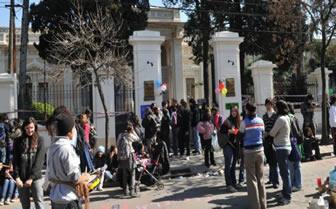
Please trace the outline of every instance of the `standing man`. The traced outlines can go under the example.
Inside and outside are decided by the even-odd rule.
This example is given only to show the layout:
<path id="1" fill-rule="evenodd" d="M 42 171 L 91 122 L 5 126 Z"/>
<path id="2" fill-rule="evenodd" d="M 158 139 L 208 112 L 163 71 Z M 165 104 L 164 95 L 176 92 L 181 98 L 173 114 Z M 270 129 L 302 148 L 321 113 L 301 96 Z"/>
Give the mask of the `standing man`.
<path id="1" fill-rule="evenodd" d="M 267 162 L 269 165 L 269 181 L 273 186 L 274 189 L 277 189 L 279 184 L 278 164 L 277 164 L 275 148 L 274 149 L 273 139 L 269 134 L 269 133 L 273 127 L 277 119 L 277 115 L 273 108 L 273 104 L 272 100 L 268 98 L 265 101 L 266 112 L 263 116 L 263 121 L 265 125 L 265 132 L 267 136 L 264 140 L 264 150 Z"/>
<path id="2" fill-rule="evenodd" d="M 90 177 L 88 173 L 81 173 L 80 166 L 80 159 L 71 143 L 74 133 L 75 122 L 70 114 L 66 113 L 60 113 L 48 121 L 55 127 L 56 135 L 53 139 L 53 141 L 48 151 L 47 166 L 47 177 L 51 184 L 50 197 L 52 209 L 63 209 L 67 208 L 78 209 L 82 209 L 82 203 L 81 198 L 84 198 L 86 209 L 88 206 L 88 195 L 83 192 L 86 188 Z"/>
<path id="3" fill-rule="evenodd" d="M 183 156 L 185 153 L 186 150 L 186 155 L 187 157 L 190 156 L 190 137 L 191 117 L 191 113 L 187 106 L 187 102 L 183 100 L 181 100 L 181 120 L 179 134 L 180 135 L 179 140 L 180 155 Z"/>
<path id="4" fill-rule="evenodd" d="M 245 159 L 246 175 L 247 183 L 247 187 L 249 202 L 251 206 L 250 209 L 266 209 L 266 195 L 264 179 L 264 163 L 263 158 L 264 154 L 263 147 L 263 140 L 264 124 L 262 119 L 256 116 L 256 106 L 250 103 L 246 104 L 247 116 L 242 122 L 240 128 L 240 132 L 243 136 L 244 151 Z"/>
<path id="5" fill-rule="evenodd" d="M 329 122 L 331 129 L 332 136 L 333 140 L 334 148 L 334 154 L 336 157 L 336 96 L 331 96 L 330 102 L 331 100 L 331 105 L 329 111 Z"/>
<path id="6" fill-rule="evenodd" d="M 316 137 L 316 129 L 314 121 L 314 116 L 315 104 L 313 103 L 314 97 L 310 94 L 308 94 L 306 98 L 306 100 L 301 106 L 301 111 L 303 118 L 303 130 L 307 127 L 311 128 L 311 129 L 313 132 L 314 137 Z"/>
<path id="7" fill-rule="evenodd" d="M 189 102 L 191 113 L 191 134 L 193 141 L 194 145 L 194 149 L 193 153 L 198 155 L 201 154 L 201 143 L 200 136 L 197 129 L 197 125 L 200 120 L 200 111 L 196 102 L 194 99 L 190 99 Z"/>

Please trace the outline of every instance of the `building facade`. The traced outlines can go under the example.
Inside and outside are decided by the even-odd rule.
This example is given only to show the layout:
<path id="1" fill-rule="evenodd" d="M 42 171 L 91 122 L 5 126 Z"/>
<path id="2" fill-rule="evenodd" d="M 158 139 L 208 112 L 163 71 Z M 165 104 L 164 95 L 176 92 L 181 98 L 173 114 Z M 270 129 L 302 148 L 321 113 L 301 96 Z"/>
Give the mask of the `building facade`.
<path id="1" fill-rule="evenodd" d="M 192 62 L 192 50 L 184 40 L 183 33 L 183 28 L 184 24 L 181 20 L 179 11 L 172 9 L 152 8 L 148 14 L 148 30 L 157 31 L 166 39 L 161 45 L 162 75 L 162 83 L 167 83 L 168 90 L 163 98 L 164 100 L 173 99 L 184 99 L 186 100 L 190 98 L 199 99 L 203 98 L 203 92 L 202 65 L 197 65 Z M 29 32 L 29 38 L 27 58 L 27 74 L 28 78 L 26 86 L 27 92 L 26 98 L 30 98 L 32 103 L 37 102 L 47 102 L 54 106 L 65 105 L 72 111 L 77 114 L 88 108 L 92 109 L 95 102 L 92 87 L 83 84 L 81 76 L 75 74 L 69 69 L 64 66 L 58 66 L 47 63 L 39 57 L 38 52 L 34 46 L 39 40 L 39 34 Z M 117 94 L 118 88 L 114 87 L 113 92 L 116 108 L 112 108 L 116 111 L 132 111 L 132 107 L 134 107 L 133 96 L 134 91 L 121 91 Z M 8 42 L 9 32 L 8 28 L 0 28 L 0 74 L 8 72 Z M 16 30 L 16 73 L 19 74 L 19 69 L 20 29 Z"/>

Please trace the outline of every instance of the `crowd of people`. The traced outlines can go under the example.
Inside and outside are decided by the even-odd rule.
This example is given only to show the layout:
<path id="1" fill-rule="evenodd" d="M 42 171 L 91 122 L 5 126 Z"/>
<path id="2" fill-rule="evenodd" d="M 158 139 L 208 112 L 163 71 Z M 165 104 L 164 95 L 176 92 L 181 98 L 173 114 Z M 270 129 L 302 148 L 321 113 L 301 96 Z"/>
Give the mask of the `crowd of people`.
<path id="1" fill-rule="evenodd" d="M 293 106 L 280 99 L 265 99 L 265 114 L 260 117 L 256 115 L 256 106 L 250 102 L 245 105 L 241 114 L 237 105 L 231 108 L 230 115 L 224 117 L 216 107 L 209 108 L 206 104 L 198 104 L 195 100 L 183 101 L 162 102 L 161 107 L 153 104 L 147 109 L 141 120 L 136 114 L 130 112 L 124 131 L 118 136 L 116 144 L 111 146 L 108 150 L 103 146 L 97 146 L 95 129 L 91 121 L 91 111 L 87 110 L 74 119 L 73 114 L 64 106 L 56 108 L 52 116 L 45 122 L 51 141 L 50 149 L 46 148 L 45 139 L 39 135 L 37 122 L 31 116 L 22 122 L 18 119 L 9 120 L 5 113 L 0 116 L 0 205 L 9 204 L 19 198 L 23 209 L 30 209 L 30 199 L 32 196 L 36 209 L 43 209 L 43 195 L 45 190 L 49 191 L 52 208 L 81 208 L 81 199 L 88 206 L 88 183 L 94 177 L 99 178 L 98 184 L 94 189 L 102 191 L 105 182 L 120 182 L 124 197 L 138 197 L 138 191 L 136 181 L 136 163 L 138 159 L 155 158 L 159 146 L 163 165 L 164 173 L 169 169 L 169 162 L 168 158 L 189 160 L 190 155 L 204 155 L 204 165 L 208 168 L 216 165 L 213 146 L 214 137 L 223 150 L 225 183 L 229 192 L 236 192 L 246 184 L 252 209 L 266 209 L 266 195 L 265 184 L 271 184 L 275 189 L 279 187 L 281 178 L 283 184 L 279 204 L 290 204 L 292 193 L 302 190 L 301 167 L 301 161 L 320 160 L 319 141 L 316 136 L 316 126 L 314 122 L 314 98 L 309 94 L 301 107 L 301 112 L 303 116 L 303 127 L 299 125 Z M 331 97 L 331 104 L 329 110 L 329 123 L 334 144 L 334 154 L 336 154 L 336 97 Z M 264 169 L 265 161 L 269 167 L 269 182 L 265 183 L 264 176 Z M 236 178 L 236 168 L 239 163 L 239 176 Z M 45 179 L 41 173 L 46 168 Z"/>

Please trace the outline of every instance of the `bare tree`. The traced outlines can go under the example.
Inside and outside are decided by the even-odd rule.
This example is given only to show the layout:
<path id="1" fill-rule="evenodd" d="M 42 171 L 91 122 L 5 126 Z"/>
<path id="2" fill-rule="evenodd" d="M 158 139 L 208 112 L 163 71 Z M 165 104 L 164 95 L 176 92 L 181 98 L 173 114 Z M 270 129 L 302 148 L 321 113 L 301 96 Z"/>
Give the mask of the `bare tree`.
<path id="1" fill-rule="evenodd" d="M 105 118 L 105 146 L 108 147 L 109 129 L 109 120 L 110 114 L 107 109 L 104 93 L 102 89 L 102 81 L 113 78 L 117 81 L 123 83 L 126 87 L 131 87 L 132 83 L 132 72 L 127 59 L 128 52 L 127 47 L 128 45 L 127 40 L 122 40 L 118 39 L 118 34 L 123 26 L 120 18 L 116 18 L 111 16 L 98 5 L 95 12 L 82 12 L 81 5 L 77 4 L 71 16 L 63 19 L 62 24 L 61 33 L 55 34 L 51 46 L 49 58 L 60 64 L 70 66 L 75 73 L 80 74 L 89 72 L 93 74 L 93 84 L 97 87 L 100 99 L 104 110 Z"/>
<path id="2" fill-rule="evenodd" d="M 327 113 L 327 103 L 328 99 L 326 82 L 325 63 L 325 59 L 327 50 L 330 45 L 332 38 L 335 37 L 336 27 L 336 0 L 302 0 L 302 3 L 309 16 L 311 25 L 311 31 L 315 33 L 316 35 L 321 37 L 320 59 L 322 83 L 322 143 L 327 143 L 329 140 L 328 124 Z"/>

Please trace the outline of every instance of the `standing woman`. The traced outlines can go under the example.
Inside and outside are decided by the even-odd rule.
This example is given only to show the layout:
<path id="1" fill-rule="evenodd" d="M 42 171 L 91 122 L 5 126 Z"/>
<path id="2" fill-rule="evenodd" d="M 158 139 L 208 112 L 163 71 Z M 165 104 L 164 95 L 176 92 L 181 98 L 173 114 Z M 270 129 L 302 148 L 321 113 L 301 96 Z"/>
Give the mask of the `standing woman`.
<path id="1" fill-rule="evenodd" d="M 269 167 L 269 181 L 273 186 L 274 189 L 277 189 L 279 184 L 278 164 L 276 158 L 276 151 L 274 147 L 273 140 L 273 139 L 269 134 L 269 133 L 273 127 L 278 117 L 276 112 L 274 111 L 273 106 L 273 101 L 269 98 L 265 100 L 266 113 L 263 116 L 263 121 L 265 125 L 265 134 L 269 136 L 265 137 L 263 145 L 264 145 L 264 151 L 267 163 L 268 163 Z"/>
<path id="2" fill-rule="evenodd" d="M 204 149 L 205 166 L 209 168 L 210 166 L 209 160 L 209 156 L 210 154 L 210 159 L 211 165 L 216 165 L 214 157 L 214 152 L 212 148 L 211 141 L 212 135 L 214 131 L 214 126 L 211 121 L 211 115 L 209 111 L 208 113 L 204 113 L 202 121 L 199 122 L 197 126 L 197 129 L 201 136 L 202 140 L 202 146 Z"/>
<path id="3" fill-rule="evenodd" d="M 16 184 L 19 190 L 19 195 L 22 206 L 23 209 L 30 209 L 30 194 L 32 194 L 36 209 L 43 209 L 43 191 L 42 184 L 43 186 L 42 171 L 42 167 L 44 163 L 46 148 L 45 150 L 44 139 L 37 133 L 37 124 L 34 118 L 30 117 L 24 121 L 23 126 L 23 133 L 21 137 L 15 139 L 13 147 L 14 147 L 13 160 L 14 171 L 14 175 L 16 179 Z"/>
<path id="4" fill-rule="evenodd" d="M 272 129 L 269 134 L 274 138 L 274 143 L 276 151 L 276 156 L 280 171 L 280 174 L 283 182 L 282 197 L 279 204 L 285 205 L 289 204 L 291 200 L 292 187 L 291 182 L 289 167 L 289 156 L 291 152 L 290 131 L 290 124 L 291 124 L 289 116 L 289 111 L 287 103 L 282 100 L 276 101 L 276 106 L 278 117 Z"/>
<path id="5" fill-rule="evenodd" d="M 230 112 L 230 116 L 225 120 L 220 129 L 221 133 L 228 136 L 227 139 L 226 143 L 223 148 L 225 164 L 225 179 L 227 187 L 230 192 L 236 192 L 236 176 L 235 172 L 236 164 L 238 153 L 239 146 L 238 143 L 238 133 L 240 126 L 240 116 L 239 111 L 237 107 L 233 107 Z"/>

